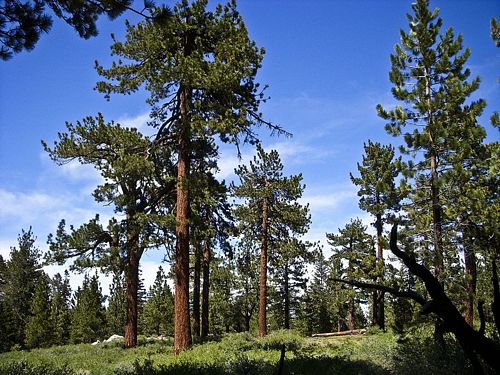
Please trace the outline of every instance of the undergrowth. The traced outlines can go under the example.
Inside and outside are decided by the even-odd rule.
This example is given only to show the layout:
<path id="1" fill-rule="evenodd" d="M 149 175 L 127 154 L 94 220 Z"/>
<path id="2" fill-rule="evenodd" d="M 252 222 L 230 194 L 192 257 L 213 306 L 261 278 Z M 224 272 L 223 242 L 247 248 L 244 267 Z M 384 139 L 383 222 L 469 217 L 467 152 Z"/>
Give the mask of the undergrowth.
<path id="1" fill-rule="evenodd" d="M 78 375 L 108 374 L 125 375 L 207 374 L 211 375 L 228 374 L 275 374 L 279 360 L 281 347 L 285 345 L 286 351 L 283 374 L 441 374 L 472 373 L 468 362 L 452 337 L 446 337 L 446 350 L 437 346 L 428 331 L 411 332 L 402 337 L 387 333 L 381 333 L 358 336 L 327 338 L 306 338 L 293 331 L 275 331 L 261 340 L 247 333 L 234 333 L 196 341 L 193 348 L 175 357 L 172 352 L 172 340 L 140 340 L 137 348 L 125 350 L 120 342 L 102 343 L 94 346 L 85 344 L 71 345 L 26 351 L 19 351 L 0 354 L 0 375 L 57 375 L 61 374 Z"/>

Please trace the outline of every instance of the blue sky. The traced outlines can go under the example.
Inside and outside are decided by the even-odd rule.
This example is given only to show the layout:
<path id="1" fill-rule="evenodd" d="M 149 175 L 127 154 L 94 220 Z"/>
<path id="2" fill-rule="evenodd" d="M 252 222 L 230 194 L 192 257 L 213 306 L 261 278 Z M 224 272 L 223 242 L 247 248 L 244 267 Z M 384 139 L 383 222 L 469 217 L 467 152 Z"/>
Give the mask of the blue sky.
<path id="1" fill-rule="evenodd" d="M 310 204 L 313 223 L 307 239 L 322 240 L 325 232 L 335 231 L 352 217 L 361 216 L 368 224 L 369 218 L 357 208 L 356 190 L 349 181 L 349 172 L 355 172 L 363 151 L 363 143 L 370 139 L 390 144 L 398 141 L 384 133 L 384 121 L 377 117 L 375 107 L 378 102 L 390 108 L 395 103 L 390 92 L 391 85 L 388 79 L 390 64 L 389 56 L 399 39 L 399 29 L 407 29 L 406 13 L 410 11 L 410 1 L 394 0 L 341 0 L 286 1 L 240 0 L 238 4 L 251 36 L 267 52 L 258 79 L 270 85 L 268 93 L 272 98 L 262 109 L 266 118 L 281 125 L 295 135 L 290 139 L 271 137 L 265 132 L 261 133 L 265 147 L 279 149 L 287 174 L 303 173 L 306 190 L 303 201 Z M 55 230 L 60 219 L 65 218 L 68 223 L 80 224 L 99 212 L 107 216 L 113 214 L 93 202 L 90 193 L 99 181 L 98 175 L 90 168 L 72 164 L 62 167 L 55 166 L 42 151 L 40 139 L 51 143 L 64 128 L 65 121 L 73 121 L 102 112 L 106 119 L 145 129 L 148 110 L 144 92 L 128 96 L 115 96 L 108 102 L 93 89 L 98 77 L 93 67 L 95 59 L 106 66 L 112 61 L 109 52 L 112 31 L 119 40 L 124 35 L 124 19 L 137 20 L 130 13 L 112 22 L 103 19 L 98 22 L 100 36 L 89 40 L 79 39 L 74 31 L 61 21 L 55 20 L 51 33 L 43 35 L 33 52 L 19 54 L 7 62 L 0 62 L 0 212 L 0 255 L 7 256 L 21 229 L 32 226 L 40 248 L 45 249 L 47 235 Z M 490 127 L 488 119 L 494 110 L 500 110 L 499 51 L 490 38 L 489 19 L 500 14 L 500 3 L 495 0 L 434 0 L 430 6 L 440 8 L 445 27 L 451 26 L 464 36 L 464 45 L 473 51 L 468 64 L 473 76 L 480 75 L 483 82 L 475 97 L 486 98 L 488 105 L 480 122 L 487 128 L 489 140 L 499 140 L 498 132 Z M 222 150 L 220 178 L 231 179 L 233 170 L 238 163 L 248 161 L 254 151 L 249 147 L 243 148 L 243 161 L 237 161 L 235 148 L 225 146 Z M 148 286 L 162 257 L 161 251 L 145 255 L 143 262 L 145 281 Z M 75 275 L 74 284 L 81 279 Z"/>

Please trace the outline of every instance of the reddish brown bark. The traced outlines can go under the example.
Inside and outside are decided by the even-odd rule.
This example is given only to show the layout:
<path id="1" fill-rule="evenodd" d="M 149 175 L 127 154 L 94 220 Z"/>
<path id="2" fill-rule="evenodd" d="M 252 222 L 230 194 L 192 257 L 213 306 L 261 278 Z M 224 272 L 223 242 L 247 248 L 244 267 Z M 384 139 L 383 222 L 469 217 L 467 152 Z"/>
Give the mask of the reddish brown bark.
<path id="1" fill-rule="evenodd" d="M 267 300 L 267 261 L 268 253 L 267 255 L 268 235 L 268 205 L 267 198 L 264 198 L 262 213 L 262 226 L 261 245 L 260 264 L 259 287 L 259 314 L 258 318 L 259 330 L 259 337 L 264 337 L 267 333 L 267 318 L 266 314 Z"/>
<path id="2" fill-rule="evenodd" d="M 201 256 L 200 243 L 195 243 L 194 266 L 193 289 L 193 322 L 192 327 L 194 336 L 200 336 L 200 300 L 201 266 Z"/>
<path id="3" fill-rule="evenodd" d="M 179 129 L 177 146 L 178 152 L 177 178 L 176 227 L 175 275 L 175 315 L 174 352 L 177 354 L 190 347 L 192 343 L 189 308 L 189 225 L 188 221 L 189 217 L 189 192 L 188 181 L 190 161 L 189 152 L 189 139 L 190 141 L 188 112 L 189 92 L 188 88 L 182 88 L 180 94 L 180 105 L 181 123 Z"/>
<path id="4" fill-rule="evenodd" d="M 209 332 L 209 301 L 210 279 L 210 245 L 208 240 L 206 240 L 204 245 L 203 256 L 203 261 L 202 270 L 203 274 L 202 297 L 202 305 L 201 328 L 201 337 L 207 337 Z"/>

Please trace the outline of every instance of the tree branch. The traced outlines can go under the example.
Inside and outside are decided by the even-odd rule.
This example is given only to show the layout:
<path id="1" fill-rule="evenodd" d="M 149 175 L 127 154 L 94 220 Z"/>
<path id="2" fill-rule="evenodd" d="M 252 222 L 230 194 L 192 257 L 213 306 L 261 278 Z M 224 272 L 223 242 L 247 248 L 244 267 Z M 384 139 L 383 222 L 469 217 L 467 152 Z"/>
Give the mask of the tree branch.
<path id="1" fill-rule="evenodd" d="M 410 290 L 406 291 L 402 291 L 398 289 L 382 285 L 362 282 L 356 281 L 351 281 L 340 279 L 334 278 L 333 281 L 339 282 L 358 287 L 362 288 L 380 290 L 389 293 L 398 297 L 409 298 L 413 300 L 422 305 L 425 305 L 427 302 L 423 296 L 416 292 Z"/>

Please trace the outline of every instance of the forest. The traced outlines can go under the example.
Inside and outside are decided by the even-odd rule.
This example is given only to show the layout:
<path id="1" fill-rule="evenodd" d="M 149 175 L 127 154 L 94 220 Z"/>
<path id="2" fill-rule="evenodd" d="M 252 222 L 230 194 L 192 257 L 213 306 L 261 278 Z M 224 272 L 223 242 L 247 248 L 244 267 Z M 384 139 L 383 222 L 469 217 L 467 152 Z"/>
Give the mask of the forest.
<path id="1" fill-rule="evenodd" d="M 492 374 L 500 372 L 500 286 L 498 278 L 500 255 L 500 226 L 498 112 L 477 95 L 481 81 L 468 62 L 471 52 L 429 0 L 417 0 L 408 6 L 407 25 L 394 39 L 395 47 L 390 57 L 390 94 L 397 105 L 377 104 L 376 111 L 386 128 L 373 130 L 391 136 L 389 144 L 366 138 L 355 168 L 347 178 L 357 193 L 353 198 L 367 219 L 353 217 L 340 228 L 331 228 L 319 242 L 307 236 L 315 216 L 304 196 L 307 189 L 302 173 L 288 173 L 282 151 L 264 146 L 262 137 L 293 137 L 286 125 L 272 121 L 263 109 L 270 98 L 267 85 L 258 79 L 265 52 L 250 35 L 235 0 L 220 5 L 204 0 L 183 0 L 167 6 L 145 1 L 143 7 L 130 0 L 4 2 L 0 6 L 0 55 L 7 64 L 36 49 L 54 21 L 67 23 L 84 40 L 97 35 L 99 18 L 133 14 L 139 21 L 126 21 L 125 36 L 113 36 L 110 61 L 96 55 L 95 69 L 100 78 L 93 89 L 109 103 L 123 96 L 140 97 L 148 106 L 147 130 L 126 126 L 100 112 L 65 124 L 65 128 L 42 142 L 43 154 L 60 169 L 74 162 L 94 169 L 100 180 L 88 193 L 96 205 L 111 210 L 109 215 L 96 214 L 83 224 L 61 216 L 42 250 L 37 244 L 37 234 L 32 227 L 23 228 L 6 258 L 0 256 L 0 374 L 108 373 L 113 374 L 245 374 L 372 373 L 379 374 L 464 373 Z M 229 147 L 237 158 L 250 147 L 254 152 L 250 161 L 240 159 L 232 180 L 221 179 L 222 148 Z M 153 285 L 144 286 L 144 260 L 151 252 L 161 252 L 164 262 L 156 268 Z M 500 29 L 493 14 L 486 43 L 500 47 Z M 65 272 L 49 275 L 44 268 L 57 265 L 66 267 Z M 83 275 L 82 283 L 75 288 L 71 281 L 75 273 Z M 110 279 L 109 293 L 103 293 L 103 280 Z"/>

